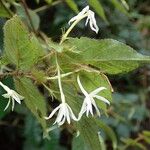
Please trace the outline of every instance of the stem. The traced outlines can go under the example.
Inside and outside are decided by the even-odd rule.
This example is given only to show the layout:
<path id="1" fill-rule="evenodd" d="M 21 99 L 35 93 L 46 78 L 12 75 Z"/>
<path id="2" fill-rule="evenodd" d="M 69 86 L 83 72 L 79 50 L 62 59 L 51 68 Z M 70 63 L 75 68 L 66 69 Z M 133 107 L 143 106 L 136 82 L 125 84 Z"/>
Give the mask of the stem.
<path id="1" fill-rule="evenodd" d="M 2 5 L 9 14 L 12 18 L 13 17 L 13 13 L 11 12 L 9 8 L 7 8 L 7 7 L 3 1 L 4 0 L 0 0 L 1 5 Z"/>
<path id="2" fill-rule="evenodd" d="M 30 73 L 32 72 L 26 72 L 16 71 L 12 71 L 14 72 L 0 73 L 0 79 L 8 76 L 12 76 L 16 77 L 21 76 L 26 76 L 28 78 L 35 80 L 34 76 Z"/>
<path id="3" fill-rule="evenodd" d="M 8 76 L 14 76 L 23 75 L 23 73 L 14 71 L 15 72 L 2 73 L 0 73 L 0 78 L 2 78 Z"/>
<path id="4" fill-rule="evenodd" d="M 42 60 L 46 58 L 51 56 L 51 55 L 55 53 L 53 51 L 49 51 L 51 52 L 47 54 L 38 60 Z"/>
<path id="5" fill-rule="evenodd" d="M 56 97 L 54 93 L 55 92 L 56 94 L 56 91 L 51 90 L 48 86 L 43 83 L 42 84 L 47 90 L 49 92 L 52 99 L 53 101 L 55 96 Z"/>
<path id="6" fill-rule="evenodd" d="M 101 70 L 98 70 L 98 68 L 97 69 L 90 65 L 90 66 L 89 65 L 87 66 L 87 65 L 83 65 L 83 64 L 76 64 L 82 68 L 84 68 L 82 70 L 88 71 L 88 72 L 94 72 L 100 74 L 108 83 L 111 90 L 111 92 L 114 92 L 114 90 L 108 78 Z M 80 70 L 81 70 L 81 69 Z"/>
<path id="7" fill-rule="evenodd" d="M 114 90 L 108 78 L 104 73 L 100 73 L 106 80 L 108 83 L 110 87 L 112 93 L 113 91 L 114 93 Z"/>
<path id="8" fill-rule="evenodd" d="M 63 1 L 60 0 L 56 1 L 49 5 L 45 5 L 38 8 L 34 10 L 37 14 L 39 12 L 45 10 L 52 6 L 54 6 L 62 2 Z"/>
<path id="9" fill-rule="evenodd" d="M 31 17 L 29 13 L 27 4 L 26 4 L 25 0 L 21 0 L 23 6 L 26 14 L 28 18 L 31 25 L 32 29 L 35 34 L 37 33 L 34 27 Z"/>
<path id="10" fill-rule="evenodd" d="M 67 37 L 72 30 L 78 22 L 80 22 L 83 18 L 87 17 L 88 14 L 86 12 L 86 14 L 80 17 L 72 23 L 72 24 L 66 32 L 62 37 L 61 41 L 60 42 L 61 45 L 67 38 Z"/>
<path id="11" fill-rule="evenodd" d="M 60 75 L 61 78 L 66 77 L 80 71 L 82 69 L 77 69 L 79 70 L 76 70 L 72 72 L 70 72 L 63 74 Z M 51 77 L 46 77 L 47 80 L 54 80 L 59 78 L 58 74 L 57 76 Z"/>
<path id="12" fill-rule="evenodd" d="M 57 57 L 56 55 L 56 62 L 58 73 L 58 83 L 60 91 L 62 103 L 65 103 L 65 96 L 63 92 L 61 81 L 60 68 L 58 64 Z"/>

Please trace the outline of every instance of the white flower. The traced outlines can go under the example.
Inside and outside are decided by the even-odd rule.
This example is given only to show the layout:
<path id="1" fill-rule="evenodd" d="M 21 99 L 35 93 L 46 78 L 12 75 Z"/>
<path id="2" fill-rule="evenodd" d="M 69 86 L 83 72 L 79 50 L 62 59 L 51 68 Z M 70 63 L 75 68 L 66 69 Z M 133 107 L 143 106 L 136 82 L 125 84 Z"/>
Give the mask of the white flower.
<path id="1" fill-rule="evenodd" d="M 3 97 L 8 98 L 9 98 L 9 100 L 4 110 L 4 111 L 9 107 L 11 100 L 12 102 L 12 112 L 14 109 L 15 101 L 16 101 L 20 104 L 21 104 L 21 100 L 25 99 L 24 98 L 24 97 L 20 95 L 15 91 L 11 89 L 5 85 L 1 82 L 0 83 L 0 84 L 4 89 L 7 93 L 2 95 Z"/>
<path id="2" fill-rule="evenodd" d="M 54 109 L 49 116 L 50 117 L 45 117 L 45 119 L 51 119 L 49 118 L 53 117 L 53 116 L 58 110 L 58 114 L 56 119 L 54 123 L 54 124 L 57 123 L 60 127 L 67 119 L 67 121 L 70 125 L 71 122 L 71 118 L 72 119 L 76 121 L 77 121 L 77 119 L 74 114 L 72 110 L 68 104 L 63 102 L 59 105 L 59 106 Z"/>
<path id="3" fill-rule="evenodd" d="M 80 13 L 71 19 L 70 20 L 68 23 L 70 25 L 71 22 L 75 22 L 76 20 L 80 20 L 79 21 L 84 18 L 87 17 L 85 25 L 87 26 L 88 22 L 89 22 L 90 26 L 91 29 L 97 33 L 98 33 L 99 29 L 96 23 L 95 14 L 94 12 L 89 9 L 89 6 L 86 6 Z"/>
<path id="4" fill-rule="evenodd" d="M 88 21 L 90 25 L 90 27 L 91 29 L 97 33 L 98 33 L 99 29 L 96 23 L 95 15 L 93 11 L 89 10 L 88 12 L 88 16 L 85 24 L 87 27 Z"/>
<path id="5" fill-rule="evenodd" d="M 100 87 L 89 93 L 84 89 L 81 83 L 79 76 L 78 75 L 77 80 L 78 84 L 81 90 L 85 97 L 80 111 L 78 119 L 81 119 L 82 115 L 86 112 L 86 116 L 88 117 L 89 113 L 91 113 L 93 117 L 93 107 L 94 107 L 98 115 L 99 116 L 100 116 L 100 112 L 97 106 L 96 107 L 96 103 L 94 99 L 94 98 L 98 98 L 97 99 L 102 101 L 108 104 L 110 104 L 110 102 L 105 98 L 96 94 L 100 93 L 99 92 L 106 89 L 105 87 Z"/>
<path id="6" fill-rule="evenodd" d="M 89 11 L 89 6 L 87 6 L 83 9 L 82 10 L 82 11 L 78 13 L 79 14 L 75 16 L 69 20 L 68 24 L 70 25 L 72 21 L 73 22 L 77 20 L 84 15 Z"/>
<path id="7" fill-rule="evenodd" d="M 57 107 L 53 110 L 49 116 L 50 117 L 45 117 L 45 119 L 50 119 L 58 110 L 58 114 L 56 119 L 54 123 L 54 124 L 57 123 L 60 127 L 67 119 L 67 121 L 70 125 L 71 119 L 72 119 L 76 121 L 78 121 L 78 120 L 75 116 L 70 106 L 66 103 L 65 99 L 65 95 L 64 95 L 61 83 L 61 78 L 60 69 L 57 62 L 55 63 L 57 63 L 58 75 L 58 83 L 60 92 L 61 98 L 62 103 Z"/>

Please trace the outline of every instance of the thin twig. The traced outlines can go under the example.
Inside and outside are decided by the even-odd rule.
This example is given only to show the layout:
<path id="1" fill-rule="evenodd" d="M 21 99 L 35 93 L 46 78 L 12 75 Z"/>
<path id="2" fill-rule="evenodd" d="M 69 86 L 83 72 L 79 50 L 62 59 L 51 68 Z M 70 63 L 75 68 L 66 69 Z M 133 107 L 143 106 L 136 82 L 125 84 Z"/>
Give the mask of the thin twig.
<path id="1" fill-rule="evenodd" d="M 47 9 L 52 6 L 54 6 L 62 2 L 63 1 L 60 0 L 56 1 L 49 5 L 45 5 L 38 8 L 33 11 L 37 13 L 39 12 Z"/>
<path id="2" fill-rule="evenodd" d="M 26 4 L 25 0 L 21 0 L 21 2 L 24 8 L 26 14 L 28 18 L 31 25 L 32 29 L 35 34 L 37 33 L 34 27 L 31 17 L 29 13 L 27 4 Z"/>
<path id="3" fill-rule="evenodd" d="M 108 78 L 104 73 L 100 73 L 103 78 L 104 76 L 104 80 L 105 78 L 110 87 L 112 93 L 113 91 L 114 93 L 114 90 Z"/>
<path id="4" fill-rule="evenodd" d="M 108 83 L 112 93 L 113 92 L 114 92 L 113 88 L 108 78 L 104 73 L 105 72 L 103 72 L 97 68 L 93 67 L 95 66 L 90 65 L 79 64 L 77 65 L 81 67 L 82 68 L 84 68 L 82 69 L 88 72 L 94 72 L 100 74 Z"/>
<path id="5" fill-rule="evenodd" d="M 20 76 L 29 76 L 27 77 L 31 76 L 31 72 L 24 72 L 18 71 L 14 71 L 12 72 L 0 73 L 0 78 L 6 77 L 9 76 L 17 76 L 15 77 Z"/>

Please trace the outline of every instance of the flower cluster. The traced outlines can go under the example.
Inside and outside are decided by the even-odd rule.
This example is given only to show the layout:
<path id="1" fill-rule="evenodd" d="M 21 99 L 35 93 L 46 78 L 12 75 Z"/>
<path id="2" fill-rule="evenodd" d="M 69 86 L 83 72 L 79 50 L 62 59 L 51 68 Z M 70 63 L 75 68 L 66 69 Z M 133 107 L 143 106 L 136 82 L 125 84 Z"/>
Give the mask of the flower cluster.
<path id="1" fill-rule="evenodd" d="M 93 108 L 95 108 L 97 115 L 100 116 L 100 112 L 98 108 L 94 99 L 95 98 L 99 100 L 100 100 L 105 103 L 110 104 L 110 102 L 105 98 L 99 95 L 97 95 L 99 92 L 106 89 L 105 87 L 100 87 L 89 93 L 85 90 L 81 83 L 79 76 L 78 74 L 77 78 L 77 82 L 81 91 L 85 97 L 80 111 L 77 118 L 76 116 L 75 116 L 70 106 L 66 103 L 65 98 L 65 96 L 62 89 L 61 80 L 60 70 L 61 69 L 57 68 L 58 70 L 58 76 L 57 74 L 58 79 L 58 83 L 60 91 L 61 97 L 61 99 L 62 103 L 52 111 L 48 117 L 45 117 L 45 119 L 49 119 L 53 117 L 56 112 L 58 111 L 58 114 L 54 123 L 55 124 L 57 123 L 59 126 L 65 123 L 66 119 L 69 124 L 70 124 L 72 118 L 75 121 L 79 121 L 85 112 L 87 117 L 89 116 L 89 112 L 92 116 L 94 115 L 93 110 Z"/>

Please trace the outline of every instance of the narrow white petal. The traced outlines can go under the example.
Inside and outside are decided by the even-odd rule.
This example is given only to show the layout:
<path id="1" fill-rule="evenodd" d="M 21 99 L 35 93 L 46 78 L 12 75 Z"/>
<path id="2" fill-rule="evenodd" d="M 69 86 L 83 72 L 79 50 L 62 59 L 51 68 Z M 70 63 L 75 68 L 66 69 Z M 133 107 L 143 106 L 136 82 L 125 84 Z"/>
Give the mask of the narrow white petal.
<path id="1" fill-rule="evenodd" d="M 66 115 L 68 116 L 66 116 L 68 124 L 70 124 L 71 123 L 69 114 Z"/>
<path id="2" fill-rule="evenodd" d="M 107 99 L 103 97 L 98 95 L 94 95 L 94 97 L 110 105 L 110 103 Z"/>
<path id="3" fill-rule="evenodd" d="M 57 117 L 55 121 L 53 124 L 53 125 L 57 123 Z"/>
<path id="4" fill-rule="evenodd" d="M 97 33 L 98 33 L 99 28 L 98 27 L 96 23 L 95 14 L 93 11 L 89 10 L 88 15 L 88 16 L 90 19 L 89 23 L 90 21 L 90 25 L 91 29 Z"/>
<path id="5" fill-rule="evenodd" d="M 80 133 L 79 129 L 76 133 L 76 137 L 79 137 Z"/>
<path id="6" fill-rule="evenodd" d="M 96 89 L 89 94 L 89 95 L 93 96 L 97 94 L 101 91 L 107 89 L 104 87 L 100 87 Z"/>
<path id="7" fill-rule="evenodd" d="M 89 6 L 86 6 L 86 7 L 82 9 L 82 11 L 78 14 L 82 14 L 82 15 L 89 11 Z"/>
<path id="8" fill-rule="evenodd" d="M 12 112 L 14 110 L 15 102 L 15 101 L 12 97 Z"/>
<path id="9" fill-rule="evenodd" d="M 62 122 L 58 122 L 59 127 L 60 126 L 64 124 L 66 119 L 65 117 L 60 121 Z"/>
<path id="10" fill-rule="evenodd" d="M 90 96 L 89 98 L 86 98 L 87 104 L 87 116 L 89 115 L 89 111 L 92 115 L 93 117 L 93 113 L 92 104 Z"/>
<path id="11" fill-rule="evenodd" d="M 20 105 L 21 103 L 21 101 L 19 97 L 18 98 L 18 93 L 16 93 L 15 90 L 12 96 L 13 100 L 14 98 L 16 102 L 17 101 Z"/>
<path id="12" fill-rule="evenodd" d="M 62 105 L 58 113 L 57 118 L 58 119 L 56 119 L 58 123 L 62 121 L 60 120 L 64 119 L 62 118 L 65 117 L 65 111 L 63 107 L 63 105 Z"/>
<path id="13" fill-rule="evenodd" d="M 17 91 L 12 90 L 13 95 L 17 97 L 17 98 L 21 100 L 25 98 L 16 92 Z"/>
<path id="14" fill-rule="evenodd" d="M 82 92 L 86 97 L 88 94 L 83 87 L 80 81 L 79 74 L 77 77 L 77 81 L 80 88 Z"/>
<path id="15" fill-rule="evenodd" d="M 18 99 L 23 100 L 25 98 L 23 96 L 19 94 L 15 91 L 13 89 L 14 94 Z"/>
<path id="16" fill-rule="evenodd" d="M 89 114 L 90 112 L 93 117 L 94 113 L 93 115 L 93 109 L 91 104 L 90 107 L 88 105 L 87 112 L 87 118 Z"/>
<path id="17" fill-rule="evenodd" d="M 11 100 L 10 98 L 9 100 L 4 110 L 4 111 L 9 107 Z"/>
<path id="18" fill-rule="evenodd" d="M 82 116 L 86 111 L 87 110 L 86 106 L 86 102 L 85 99 L 82 105 L 81 109 L 78 115 L 78 120 L 80 120 Z"/>
<path id="19" fill-rule="evenodd" d="M 66 110 L 65 115 L 65 116 L 67 120 L 67 121 L 70 125 L 71 120 L 70 122 L 70 117 L 69 110 L 67 106 L 67 103 L 66 106 L 65 110 L 66 108 L 65 112 Z"/>
<path id="20" fill-rule="evenodd" d="M 71 117 L 74 121 L 78 121 L 78 117 L 77 119 L 75 115 L 72 111 L 70 111 L 70 115 Z"/>
<path id="21" fill-rule="evenodd" d="M 86 27 L 90 19 L 89 16 L 88 16 L 85 23 L 85 25 Z"/>
<path id="22" fill-rule="evenodd" d="M 56 119 L 55 123 L 53 124 L 58 123 L 59 124 L 64 118 L 65 120 L 65 118 L 64 114 L 59 114 Z"/>
<path id="23" fill-rule="evenodd" d="M 82 10 L 78 15 L 77 15 L 70 19 L 68 23 L 70 26 L 71 22 L 73 22 L 77 20 L 82 16 L 89 11 L 89 6 L 87 6 L 83 9 Z"/>
<path id="24" fill-rule="evenodd" d="M 10 96 L 7 92 L 6 94 L 1 95 L 5 98 L 10 98 Z"/>
<path id="25" fill-rule="evenodd" d="M 70 106 L 67 104 L 67 105 L 69 112 L 70 115 L 73 120 L 78 121 L 78 120 L 74 114 Z"/>
<path id="26" fill-rule="evenodd" d="M 98 116 L 100 117 L 100 112 L 98 108 L 94 99 L 92 99 L 92 103 L 96 111 Z"/>
<path id="27" fill-rule="evenodd" d="M 90 18 L 92 23 L 95 28 L 98 28 L 95 17 L 95 13 L 91 11 Z"/>
<path id="28" fill-rule="evenodd" d="M 54 109 L 48 117 L 44 117 L 46 120 L 50 119 L 60 108 L 61 107 L 61 103 L 59 106 Z"/>
<path id="29" fill-rule="evenodd" d="M 93 28 L 96 33 L 98 33 L 99 29 L 96 23 L 95 26 L 93 23 Z"/>
<path id="30" fill-rule="evenodd" d="M 0 85 L 4 88 L 5 91 L 9 92 L 11 89 L 5 85 L 1 82 L 0 81 Z"/>
<path id="31" fill-rule="evenodd" d="M 89 117 L 90 110 L 88 108 L 86 111 L 86 116 Z M 93 116 L 92 112 L 91 115 Z"/>
<path id="32" fill-rule="evenodd" d="M 90 27 L 93 31 L 97 33 L 97 31 L 95 27 L 94 28 L 92 21 L 91 23 L 91 18 L 90 20 Z"/>
<path id="33" fill-rule="evenodd" d="M 69 25 L 73 22 L 78 19 L 78 16 L 74 16 L 76 17 L 71 18 L 68 23 Z"/>

